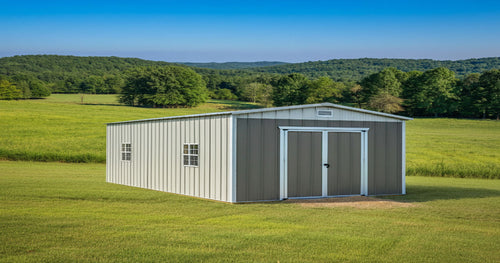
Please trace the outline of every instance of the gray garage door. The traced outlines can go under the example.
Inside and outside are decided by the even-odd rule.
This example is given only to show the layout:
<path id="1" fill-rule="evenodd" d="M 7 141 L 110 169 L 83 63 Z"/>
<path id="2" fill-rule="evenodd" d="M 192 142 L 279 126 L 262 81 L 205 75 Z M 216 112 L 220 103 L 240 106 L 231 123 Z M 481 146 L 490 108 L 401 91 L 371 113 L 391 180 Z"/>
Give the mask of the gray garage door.
<path id="1" fill-rule="evenodd" d="M 327 132 L 328 140 L 323 141 L 323 137 L 322 132 L 294 131 L 288 132 L 288 158 L 287 162 L 288 174 L 288 184 L 287 189 L 289 198 L 300 197 L 308 197 L 323 196 L 323 183 L 327 184 L 325 195 L 331 196 L 344 195 L 359 195 L 361 191 L 361 134 L 349 132 Z M 323 161 L 322 148 L 327 147 L 328 157 Z M 322 181 L 324 171 L 327 183 Z M 323 166 L 328 168 L 323 170 Z"/>
<path id="2" fill-rule="evenodd" d="M 322 132 L 288 132 L 288 197 L 299 197 L 322 196 Z"/>
<path id="3" fill-rule="evenodd" d="M 328 169 L 328 196 L 339 195 L 359 195 L 361 187 L 361 137 L 360 133 L 329 132 L 328 135 L 328 163 L 330 166 Z"/>

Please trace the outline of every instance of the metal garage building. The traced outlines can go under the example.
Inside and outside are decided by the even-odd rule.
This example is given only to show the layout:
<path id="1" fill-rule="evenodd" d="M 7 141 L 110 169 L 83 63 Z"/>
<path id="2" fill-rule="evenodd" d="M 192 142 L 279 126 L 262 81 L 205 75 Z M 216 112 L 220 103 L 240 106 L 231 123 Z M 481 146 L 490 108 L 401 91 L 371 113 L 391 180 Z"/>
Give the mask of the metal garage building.
<path id="1" fill-rule="evenodd" d="M 106 178 L 108 182 L 229 202 L 280 200 L 291 198 L 299 198 L 356 195 L 382 195 L 405 194 L 405 121 L 411 119 L 405 117 L 327 103 L 317 104 L 161 118 L 111 123 L 107 124 L 107 165 Z"/>

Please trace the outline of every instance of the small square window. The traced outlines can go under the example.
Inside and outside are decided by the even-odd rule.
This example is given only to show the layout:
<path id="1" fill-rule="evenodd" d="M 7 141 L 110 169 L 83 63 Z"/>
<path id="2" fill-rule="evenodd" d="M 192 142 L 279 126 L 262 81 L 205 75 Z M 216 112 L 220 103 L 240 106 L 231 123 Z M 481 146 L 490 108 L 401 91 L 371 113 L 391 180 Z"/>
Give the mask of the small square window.
<path id="1" fill-rule="evenodd" d="M 121 148 L 121 160 L 126 161 L 130 161 L 131 159 L 131 154 L 132 150 L 131 143 L 122 143 Z"/>
<path id="2" fill-rule="evenodd" d="M 183 151 L 183 162 L 184 166 L 198 166 L 199 164 L 199 145 L 197 144 L 184 144 Z"/>

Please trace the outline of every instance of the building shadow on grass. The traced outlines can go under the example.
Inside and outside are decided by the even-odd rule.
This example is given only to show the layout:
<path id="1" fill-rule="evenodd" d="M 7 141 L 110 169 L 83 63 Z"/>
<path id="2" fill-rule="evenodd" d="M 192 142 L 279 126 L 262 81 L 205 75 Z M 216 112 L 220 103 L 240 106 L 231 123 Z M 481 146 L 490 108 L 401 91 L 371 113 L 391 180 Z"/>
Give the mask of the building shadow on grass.
<path id="1" fill-rule="evenodd" d="M 320 198 L 288 199 L 284 201 L 260 201 L 244 203 L 239 204 L 260 204 L 265 203 L 275 205 L 286 203 L 309 204 L 320 206 L 331 204 L 331 206 L 350 206 L 355 206 L 348 203 L 381 203 L 381 201 L 389 201 L 393 203 L 386 205 L 389 207 L 410 207 L 414 204 L 422 203 L 430 201 L 443 200 L 455 200 L 475 198 L 500 197 L 500 190 L 496 190 L 480 188 L 468 188 L 448 186 L 407 186 L 407 195 L 401 195 L 359 196 Z M 377 207 L 377 205 L 366 205 L 372 207 Z"/>
<path id="2" fill-rule="evenodd" d="M 288 203 L 298 203 L 302 204 L 313 203 L 317 204 L 326 203 L 333 203 L 342 204 L 361 202 L 365 203 L 374 202 L 374 203 L 386 200 L 399 203 L 413 204 L 439 200 L 456 200 L 472 198 L 500 197 L 500 190 L 496 190 L 480 188 L 468 188 L 448 186 L 424 186 L 418 185 L 416 186 L 408 186 L 406 190 L 406 195 L 393 195 L 367 196 L 369 197 L 361 196 L 341 197 L 323 198 L 289 199 L 283 202 Z M 276 201 L 268 203 L 272 204 L 279 204 L 284 203 L 281 201 Z"/>
<path id="3" fill-rule="evenodd" d="M 500 197 L 500 190 L 496 190 L 480 188 L 468 188 L 448 186 L 428 186 L 415 185 L 411 186 L 407 186 L 407 194 L 402 196 L 393 196 L 381 197 L 397 201 L 408 202 L 423 202 L 439 200 L 455 200 L 473 198 Z"/>

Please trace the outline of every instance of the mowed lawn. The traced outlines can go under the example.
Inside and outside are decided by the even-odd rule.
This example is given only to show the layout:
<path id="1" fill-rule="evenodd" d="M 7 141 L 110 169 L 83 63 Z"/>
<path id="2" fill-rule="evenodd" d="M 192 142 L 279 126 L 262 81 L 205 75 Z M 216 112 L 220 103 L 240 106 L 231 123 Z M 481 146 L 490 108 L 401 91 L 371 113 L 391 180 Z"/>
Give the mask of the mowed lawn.
<path id="1" fill-rule="evenodd" d="M 131 107 L 118 104 L 117 95 L 83 95 L 83 104 L 79 94 L 54 94 L 46 99 L 36 100 L 0 101 L 0 159 L 17 160 L 48 161 L 81 162 L 105 162 L 106 123 L 129 120 L 242 109 L 257 108 L 255 104 L 231 101 L 212 101 L 195 108 L 162 109 Z M 488 120 L 442 119 L 417 119 L 407 122 L 407 175 L 485 178 L 500 178 L 500 121 Z"/>
<path id="2" fill-rule="evenodd" d="M 83 104 L 81 102 L 81 94 L 53 94 L 48 99 L 11 101 L 0 101 L 0 158 L 12 160 L 81 162 L 105 162 L 106 123 L 120 121 L 181 115 L 197 114 L 201 113 L 253 108 L 258 107 L 254 104 L 230 101 L 216 101 L 212 100 L 198 107 L 169 109 L 157 108 L 127 107 L 118 103 L 116 95 L 91 95 L 85 94 Z"/>
<path id="3" fill-rule="evenodd" d="M 493 178 L 500 179 L 500 121 L 489 120 L 448 119 L 440 118 L 434 119 L 415 119 L 411 121 L 407 121 L 406 133 L 407 137 L 407 153 L 406 158 L 408 175 L 441 176 L 483 178 Z"/>
<path id="4" fill-rule="evenodd" d="M 194 262 L 249 262 L 500 262 L 500 180 L 444 177 L 500 178 L 500 122 L 487 120 L 417 119 L 407 122 L 407 174 L 416 176 L 407 176 L 407 195 L 383 198 L 408 203 L 413 206 L 388 208 L 374 206 L 368 209 L 349 207 L 305 207 L 298 204 L 283 202 L 245 204 L 229 204 L 107 183 L 105 177 L 105 126 L 108 122 L 241 109 L 256 108 L 255 104 L 225 101 L 212 101 L 197 108 L 163 109 L 128 107 L 119 104 L 115 95 L 83 95 L 75 95 L 55 94 L 44 100 L 0 101 L 0 159 L 67 162 L 46 162 L 0 161 L 0 262 Z"/>
<path id="5" fill-rule="evenodd" d="M 500 180 L 424 177 L 407 177 L 408 195 L 387 198 L 413 204 L 413 207 L 365 209 L 346 207 L 314 208 L 283 202 L 244 204 L 228 204 L 149 190 L 105 183 L 105 165 L 0 161 L 0 262 L 246 262 L 250 261 L 265 262 L 500 262 Z"/>

